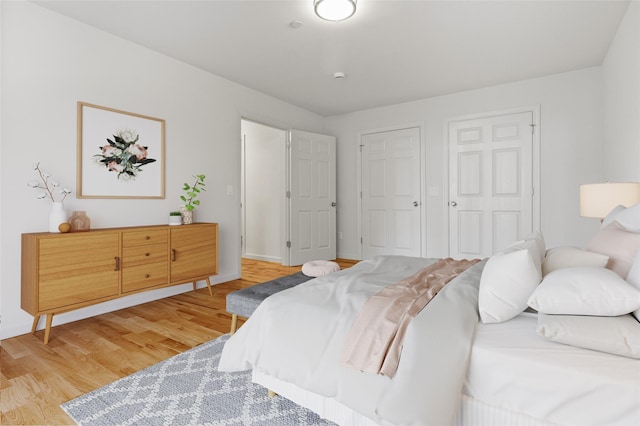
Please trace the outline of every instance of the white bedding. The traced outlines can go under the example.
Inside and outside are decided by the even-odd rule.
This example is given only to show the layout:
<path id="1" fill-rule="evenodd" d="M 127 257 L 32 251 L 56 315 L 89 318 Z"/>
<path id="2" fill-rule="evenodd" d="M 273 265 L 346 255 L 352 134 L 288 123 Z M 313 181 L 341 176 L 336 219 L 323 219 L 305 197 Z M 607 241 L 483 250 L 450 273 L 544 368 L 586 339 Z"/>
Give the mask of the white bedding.
<path id="1" fill-rule="evenodd" d="M 362 373 L 338 365 L 339 352 L 353 318 L 366 299 L 385 286 L 397 282 L 429 264 L 433 260 L 382 256 L 373 261 L 362 262 L 347 270 L 313 280 L 268 298 L 228 342 L 221 357 L 221 370 L 253 369 L 258 382 L 287 396 L 307 393 L 304 399 L 291 399 L 345 425 L 371 423 L 429 425 L 452 424 L 451 411 L 457 411 L 462 397 L 463 405 L 455 423 L 461 425 L 610 425 L 623 426 L 640 425 L 640 361 L 628 358 L 556 343 L 536 334 L 537 316 L 525 313 L 500 324 L 477 324 L 477 285 L 483 264 L 476 265 L 445 287 L 429 306 L 438 301 L 431 310 L 426 309 L 417 316 L 408 329 L 399 370 L 394 379 Z M 448 349 L 444 355 L 433 350 L 433 340 Z M 469 357 L 467 345 L 476 334 Z M 465 297 L 465 302 L 455 298 L 456 293 Z M 298 295 L 296 301 L 291 300 L 291 292 Z M 443 310 L 456 315 L 441 316 Z M 428 324 L 439 326 L 424 328 Z"/>
<path id="2" fill-rule="evenodd" d="M 457 409 L 474 332 L 478 320 L 477 307 L 478 283 L 483 264 L 473 266 L 449 283 L 410 323 L 405 336 L 399 367 L 393 379 L 369 373 L 364 373 L 339 365 L 339 357 L 345 336 L 360 308 L 369 297 L 388 285 L 394 284 L 434 262 L 434 260 L 396 256 L 380 256 L 370 261 L 364 261 L 347 270 L 312 280 L 269 297 L 258 308 L 238 332 L 228 340 L 221 356 L 219 368 L 224 371 L 252 369 L 318 394 L 329 397 L 380 424 L 452 424 Z"/>
<path id="3" fill-rule="evenodd" d="M 543 338 L 536 333 L 537 319 L 535 314 L 524 313 L 502 324 L 479 324 L 477 330 L 463 392 L 474 399 L 560 425 L 640 425 L 640 361 L 628 358 L 556 343 Z"/>

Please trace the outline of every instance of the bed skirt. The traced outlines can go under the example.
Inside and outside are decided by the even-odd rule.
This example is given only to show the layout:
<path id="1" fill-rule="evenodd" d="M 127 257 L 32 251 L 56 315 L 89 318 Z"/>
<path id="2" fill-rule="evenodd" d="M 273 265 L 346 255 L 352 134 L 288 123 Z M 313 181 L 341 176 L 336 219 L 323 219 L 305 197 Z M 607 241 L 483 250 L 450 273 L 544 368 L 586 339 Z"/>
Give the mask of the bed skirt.
<path id="1" fill-rule="evenodd" d="M 325 397 L 302 389 L 295 385 L 272 377 L 254 370 L 252 374 L 252 381 L 316 413 L 322 417 L 339 425 L 360 426 L 374 426 L 379 425 L 371 419 L 360 414 L 332 398 Z M 514 412 L 484 403 L 466 395 L 462 395 L 460 406 L 454 422 L 454 426 L 553 426 L 553 424 L 534 418 L 522 413 Z M 382 426 L 392 426 L 388 423 L 382 423 Z"/>

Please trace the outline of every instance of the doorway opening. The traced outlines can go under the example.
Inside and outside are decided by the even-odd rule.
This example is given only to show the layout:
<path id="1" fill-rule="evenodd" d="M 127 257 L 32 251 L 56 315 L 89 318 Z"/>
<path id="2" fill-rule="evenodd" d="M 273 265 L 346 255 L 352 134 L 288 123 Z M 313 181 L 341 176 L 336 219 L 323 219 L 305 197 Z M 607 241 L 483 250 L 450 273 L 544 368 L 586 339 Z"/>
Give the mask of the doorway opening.
<path id="1" fill-rule="evenodd" d="M 241 151 L 241 258 L 282 263 L 284 258 L 286 215 L 286 151 L 287 131 L 247 120 L 242 118 L 241 123 L 242 146 Z"/>

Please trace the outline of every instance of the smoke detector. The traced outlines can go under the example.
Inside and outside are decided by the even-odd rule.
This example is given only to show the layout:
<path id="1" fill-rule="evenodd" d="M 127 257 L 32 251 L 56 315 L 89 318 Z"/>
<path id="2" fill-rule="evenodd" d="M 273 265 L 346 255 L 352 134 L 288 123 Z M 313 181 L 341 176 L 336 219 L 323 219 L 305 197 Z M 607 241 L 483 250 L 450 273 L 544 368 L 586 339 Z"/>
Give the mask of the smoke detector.
<path id="1" fill-rule="evenodd" d="M 333 78 L 337 80 L 340 80 L 346 78 L 346 74 L 343 72 L 336 72 L 333 74 Z"/>

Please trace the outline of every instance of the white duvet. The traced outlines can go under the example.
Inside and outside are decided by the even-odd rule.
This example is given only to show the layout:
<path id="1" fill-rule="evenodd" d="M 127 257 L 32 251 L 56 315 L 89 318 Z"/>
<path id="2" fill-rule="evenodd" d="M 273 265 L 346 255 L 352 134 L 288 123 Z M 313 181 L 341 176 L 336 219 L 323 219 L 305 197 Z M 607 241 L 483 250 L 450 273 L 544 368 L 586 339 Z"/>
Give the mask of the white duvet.
<path id="1" fill-rule="evenodd" d="M 484 262 L 475 265 L 450 282 L 410 324 L 405 337 L 399 367 L 393 379 L 369 373 L 364 373 L 339 365 L 339 357 L 345 336 L 358 311 L 368 297 L 431 264 L 436 260 L 395 256 L 380 256 L 342 271 L 312 280 L 269 297 L 261 304 L 251 317 L 226 344 L 218 368 L 223 371 L 254 370 L 294 384 L 309 391 L 332 398 L 380 424 L 409 425 L 451 425 L 457 409 L 478 317 L 477 310 L 478 285 Z"/>

